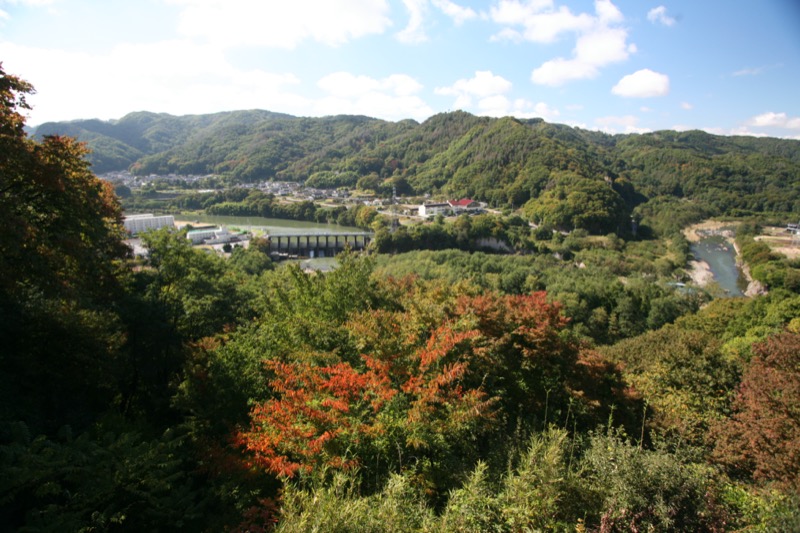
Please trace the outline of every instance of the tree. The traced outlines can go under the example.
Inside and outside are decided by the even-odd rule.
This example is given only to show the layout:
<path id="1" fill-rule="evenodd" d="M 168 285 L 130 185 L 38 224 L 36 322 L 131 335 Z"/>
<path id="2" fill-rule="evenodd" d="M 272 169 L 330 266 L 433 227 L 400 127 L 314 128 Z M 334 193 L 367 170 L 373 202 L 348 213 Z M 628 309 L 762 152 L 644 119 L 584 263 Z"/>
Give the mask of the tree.
<path id="1" fill-rule="evenodd" d="M 31 86 L 17 77 L 5 74 L 0 65 L 0 192 L 0 207 L 6 228 L 0 238 L 0 287 L 13 293 L 26 290 L 42 291 L 49 295 L 106 296 L 115 274 L 114 261 L 125 256 L 127 248 L 122 244 L 121 211 L 110 185 L 92 174 L 84 157 L 88 150 L 70 137 L 45 137 L 41 143 L 28 139 L 23 129 L 24 119 L 18 110 L 29 109 L 24 96 L 34 91 Z"/>
<path id="2" fill-rule="evenodd" d="M 624 201 L 614 189 L 604 182 L 570 175 L 563 175 L 554 180 L 553 186 L 537 198 L 531 200 L 524 206 L 524 210 L 529 219 L 537 223 L 567 230 L 582 228 L 596 234 L 603 234 L 617 231 L 625 219 L 627 211 Z"/>
<path id="3" fill-rule="evenodd" d="M 754 347 L 754 356 L 745 370 L 733 404 L 734 412 L 731 418 L 721 422 L 714 428 L 715 455 L 718 460 L 739 474 L 752 475 L 753 479 L 760 482 L 774 481 L 797 490 L 800 486 L 800 333 L 785 332 L 774 336 Z"/>
<path id="4" fill-rule="evenodd" d="M 114 396 L 114 371 L 118 363 L 116 350 L 122 337 L 120 322 L 110 303 L 120 294 L 121 261 L 129 252 L 122 242 L 121 211 L 110 185 L 92 174 L 84 157 L 86 148 L 71 138 L 46 137 L 40 142 L 29 139 L 23 129 L 24 119 L 20 111 L 29 108 L 24 98 L 34 90 L 28 83 L 3 71 L 0 64 L 0 210 L 6 230 L 0 233 L 0 369 L 0 419 L 27 419 L 36 431 L 56 428 L 67 421 L 83 427 L 99 409 L 105 408 Z"/>

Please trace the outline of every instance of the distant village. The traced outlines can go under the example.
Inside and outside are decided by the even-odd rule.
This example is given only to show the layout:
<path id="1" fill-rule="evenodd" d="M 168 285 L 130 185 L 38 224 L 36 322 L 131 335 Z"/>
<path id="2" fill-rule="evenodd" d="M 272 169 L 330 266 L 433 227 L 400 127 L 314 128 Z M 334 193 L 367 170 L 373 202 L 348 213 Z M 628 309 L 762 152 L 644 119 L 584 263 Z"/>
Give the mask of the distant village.
<path id="1" fill-rule="evenodd" d="M 237 188 L 254 189 L 291 201 L 309 201 L 337 205 L 369 205 L 379 209 L 386 208 L 393 209 L 394 212 L 384 211 L 388 214 L 396 214 L 414 218 L 429 219 L 439 216 L 457 216 L 463 214 L 479 214 L 485 212 L 487 204 L 463 198 L 443 201 L 432 201 L 429 194 L 416 199 L 398 198 L 377 198 L 373 196 L 355 196 L 347 189 L 321 189 L 306 187 L 296 182 L 264 181 L 255 183 L 237 184 Z M 105 174 L 101 177 L 113 183 L 121 183 L 133 190 L 140 189 L 157 184 L 171 184 L 190 186 L 212 181 L 215 176 L 181 175 L 163 175 L 135 176 L 126 171 L 119 171 Z M 215 192 L 216 189 L 196 188 L 197 192 Z"/>
<path id="2" fill-rule="evenodd" d="M 486 204 L 464 198 L 444 201 L 433 201 L 428 194 L 420 198 L 382 198 L 354 196 L 348 189 L 319 189 L 307 187 L 295 182 L 264 181 L 259 183 L 241 184 L 236 187 L 258 190 L 284 199 L 288 202 L 311 201 L 323 204 L 348 206 L 363 205 L 373 206 L 380 212 L 388 215 L 405 217 L 409 219 L 426 220 L 442 217 L 479 214 L 485 212 Z M 237 246 L 247 247 L 254 235 L 248 231 L 231 230 L 223 226 L 175 220 L 174 215 L 157 215 L 149 213 L 130 214 L 124 218 L 124 227 L 130 238 L 126 241 L 136 256 L 146 256 L 147 252 L 139 238 L 142 233 L 166 227 L 179 229 L 188 226 L 186 237 L 193 244 L 221 254 L 229 254 Z M 334 253 L 345 246 L 366 247 L 372 237 L 370 232 L 328 235 L 323 243 L 320 237 L 306 237 L 303 244 L 299 238 L 290 239 L 285 236 L 272 239 L 267 235 L 268 241 L 276 241 L 270 244 L 273 259 L 322 256 L 326 253 Z M 122 184 L 133 190 L 148 188 L 163 190 L 179 187 L 193 189 L 200 193 L 212 193 L 219 189 L 203 189 L 202 184 L 215 182 L 214 176 L 170 175 L 135 176 L 125 171 L 103 174 L 104 179 L 117 185 Z"/>

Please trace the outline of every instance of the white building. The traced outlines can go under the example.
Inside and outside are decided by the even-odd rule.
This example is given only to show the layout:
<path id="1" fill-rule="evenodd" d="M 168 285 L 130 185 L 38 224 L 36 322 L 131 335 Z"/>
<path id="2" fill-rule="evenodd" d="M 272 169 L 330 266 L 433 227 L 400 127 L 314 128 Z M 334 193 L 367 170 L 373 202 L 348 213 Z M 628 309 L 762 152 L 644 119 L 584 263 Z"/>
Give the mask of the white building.
<path id="1" fill-rule="evenodd" d="M 419 216 L 425 218 L 433 217 L 440 214 L 444 215 L 449 214 L 452 210 L 450 204 L 445 202 L 446 203 L 433 203 L 423 204 L 419 206 Z"/>
<path id="2" fill-rule="evenodd" d="M 164 227 L 174 227 L 174 218 L 172 215 L 158 216 L 151 214 L 139 214 L 124 217 L 124 227 L 126 231 L 132 235 L 136 235 L 142 232 L 157 229 Z"/>
<path id="3" fill-rule="evenodd" d="M 187 239 L 191 240 L 192 244 L 196 245 L 201 244 L 221 244 L 233 242 L 237 242 L 242 239 L 240 234 L 232 234 L 224 227 L 220 228 L 215 228 L 187 231 Z"/>
<path id="4" fill-rule="evenodd" d="M 187 232 L 187 238 L 195 245 L 199 244 L 203 244 L 207 240 L 212 240 L 216 238 L 216 233 L 222 231 L 220 228 L 211 228 L 209 229 L 192 230 Z"/>

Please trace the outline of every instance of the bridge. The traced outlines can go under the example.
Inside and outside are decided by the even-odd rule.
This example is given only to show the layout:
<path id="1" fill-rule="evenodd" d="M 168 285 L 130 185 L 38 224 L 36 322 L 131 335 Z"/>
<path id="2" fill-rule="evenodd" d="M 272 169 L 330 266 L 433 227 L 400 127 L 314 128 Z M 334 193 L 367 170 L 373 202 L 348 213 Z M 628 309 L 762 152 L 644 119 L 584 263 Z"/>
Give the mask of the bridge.
<path id="1" fill-rule="evenodd" d="M 302 257 L 318 257 L 333 256 L 348 247 L 352 250 L 365 250 L 373 238 L 373 232 L 332 232 L 330 233 L 306 234 L 288 233 L 284 234 L 272 233 L 266 236 L 269 243 L 269 254 L 274 255 L 294 255 Z"/>

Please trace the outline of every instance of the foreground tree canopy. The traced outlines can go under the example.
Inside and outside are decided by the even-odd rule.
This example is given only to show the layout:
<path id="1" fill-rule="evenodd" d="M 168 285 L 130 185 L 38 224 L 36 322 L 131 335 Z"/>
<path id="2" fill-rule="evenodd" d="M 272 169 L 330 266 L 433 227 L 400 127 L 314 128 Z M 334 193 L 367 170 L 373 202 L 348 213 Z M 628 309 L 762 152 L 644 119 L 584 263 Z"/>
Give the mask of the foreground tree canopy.
<path id="1" fill-rule="evenodd" d="M 108 186 L 90 172 L 83 145 L 64 137 L 29 139 L 22 126 L 29 84 L 0 70 L 0 208 L 11 229 L 0 236 L 0 527 L 10 531 L 597 531 L 797 531 L 800 527 L 797 396 L 800 299 L 787 275 L 766 295 L 751 299 L 717 299 L 670 285 L 686 261 L 685 242 L 677 238 L 635 241 L 541 230 L 541 253 L 498 255 L 453 249 L 361 257 L 345 253 L 331 273 L 308 274 L 291 265 L 275 268 L 259 240 L 222 258 L 191 247 L 182 232 L 161 230 L 143 237 L 150 256 L 134 261 L 121 244 L 120 207 Z M 624 182 L 591 182 L 577 170 L 541 195 L 543 214 L 570 208 L 573 194 L 597 191 L 596 217 L 564 223 L 606 230 L 605 208 L 628 198 Z M 507 128 L 518 136 L 502 172 L 511 172 L 516 151 L 530 148 L 523 128 L 548 126 L 456 116 L 431 119 L 443 137 L 480 126 L 503 138 Z M 456 244 L 476 234 L 522 240 L 519 220 L 485 217 L 432 227 L 431 234 Z M 774 275 L 792 262 L 766 254 L 748 240 L 747 255 Z M 474 159 L 451 177 L 462 182 L 489 163 Z M 379 172 L 381 160 L 357 159 L 351 172 Z M 560 158 L 556 141 L 573 130 L 558 130 L 544 156 Z M 413 136 L 415 124 L 393 125 Z M 336 174 L 316 174 L 321 182 Z"/>

